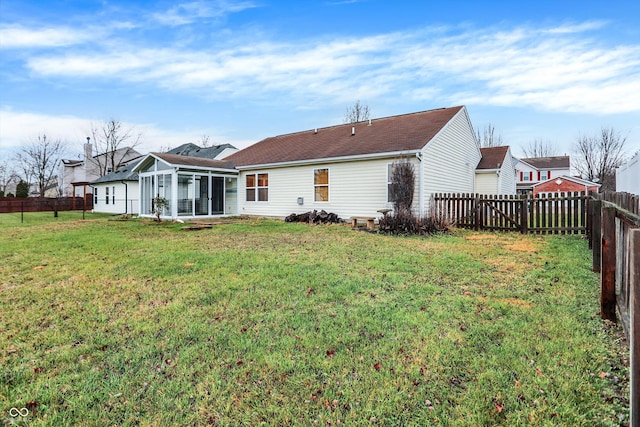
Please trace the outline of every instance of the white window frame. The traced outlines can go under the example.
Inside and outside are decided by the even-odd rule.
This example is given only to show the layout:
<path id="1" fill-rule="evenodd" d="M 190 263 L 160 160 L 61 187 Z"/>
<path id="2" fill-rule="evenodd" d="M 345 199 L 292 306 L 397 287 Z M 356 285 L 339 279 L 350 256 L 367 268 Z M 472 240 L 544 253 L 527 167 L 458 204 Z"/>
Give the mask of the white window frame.
<path id="1" fill-rule="evenodd" d="M 329 203 L 330 199 L 330 168 L 326 167 L 321 168 L 313 168 L 313 175 L 314 203 Z M 326 170 L 327 176 L 327 184 L 316 184 L 316 171 Z M 316 200 L 316 190 L 321 187 L 326 187 L 327 191 L 326 200 Z"/>
<path id="2" fill-rule="evenodd" d="M 246 174 L 245 177 L 245 198 L 246 202 L 261 203 L 269 203 L 269 172 L 254 172 L 256 173 Z M 247 187 L 247 180 L 249 176 L 253 176 L 255 186 Z M 260 190 L 266 190 L 266 200 L 260 200 Z M 267 185 L 259 185 L 261 175 L 266 177 Z M 249 199 L 247 190 L 251 189 L 255 190 L 254 191 L 254 199 Z"/>

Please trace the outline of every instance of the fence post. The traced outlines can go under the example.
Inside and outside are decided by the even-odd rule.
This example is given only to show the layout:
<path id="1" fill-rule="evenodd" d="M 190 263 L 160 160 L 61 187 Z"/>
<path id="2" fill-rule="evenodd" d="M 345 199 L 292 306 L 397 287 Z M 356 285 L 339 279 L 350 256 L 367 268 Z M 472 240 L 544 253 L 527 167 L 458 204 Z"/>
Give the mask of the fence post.
<path id="1" fill-rule="evenodd" d="M 591 199 L 592 211 L 591 232 L 591 237 L 593 248 L 593 257 L 592 270 L 595 272 L 600 272 L 600 268 L 602 248 L 602 233 L 601 229 L 602 217 L 602 201 L 598 199 Z"/>
<path id="2" fill-rule="evenodd" d="M 521 226 L 521 230 L 520 230 L 522 234 L 527 234 L 528 230 L 528 197 L 524 198 L 521 198 L 520 215 Z"/>
<path id="3" fill-rule="evenodd" d="M 480 227 L 480 209 L 479 198 L 479 194 L 475 193 L 473 201 L 474 215 L 474 231 L 478 231 Z"/>
<path id="4" fill-rule="evenodd" d="M 630 229 L 630 242 L 629 246 L 630 254 L 630 281 L 629 285 L 630 295 L 630 314 L 629 325 L 630 349 L 630 426 L 640 426 L 640 328 L 640 229 Z"/>
<path id="5" fill-rule="evenodd" d="M 601 317 L 608 320 L 615 321 L 616 317 L 615 275 L 616 265 L 616 252 L 615 215 L 616 209 L 613 207 L 606 207 L 602 209 L 602 229 L 601 246 L 602 249 L 600 267 L 601 277 Z"/>

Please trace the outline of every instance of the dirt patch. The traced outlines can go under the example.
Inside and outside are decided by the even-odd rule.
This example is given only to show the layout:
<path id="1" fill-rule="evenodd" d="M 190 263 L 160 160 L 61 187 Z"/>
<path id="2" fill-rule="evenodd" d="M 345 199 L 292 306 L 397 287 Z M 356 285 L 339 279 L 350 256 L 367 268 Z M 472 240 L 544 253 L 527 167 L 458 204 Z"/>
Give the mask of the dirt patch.
<path id="1" fill-rule="evenodd" d="M 478 235 L 474 235 L 468 236 L 467 235 L 466 240 L 496 240 L 497 238 L 497 236 L 490 234 L 476 234 Z"/>
<path id="2" fill-rule="evenodd" d="M 530 253 L 534 253 L 538 251 L 538 246 L 528 240 L 519 240 L 513 243 L 505 245 L 505 247 L 511 250 L 516 251 Z"/>

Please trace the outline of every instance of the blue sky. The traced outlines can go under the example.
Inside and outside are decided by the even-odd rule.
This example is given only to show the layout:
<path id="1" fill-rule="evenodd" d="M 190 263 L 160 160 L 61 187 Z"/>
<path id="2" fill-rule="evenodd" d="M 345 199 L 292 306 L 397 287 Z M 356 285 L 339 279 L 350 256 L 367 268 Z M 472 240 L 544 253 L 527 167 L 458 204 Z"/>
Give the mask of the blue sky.
<path id="1" fill-rule="evenodd" d="M 342 123 L 346 108 L 357 100 L 369 106 L 373 118 L 466 104 L 475 129 L 491 123 L 516 155 L 534 138 L 552 143 L 559 154 L 571 154 L 577 136 L 594 134 L 603 126 L 614 127 L 628 137 L 627 151 L 630 156 L 640 148 L 640 1 L 384 1 L 378 0 L 276 1 L 272 0 L 148 1 L 1 0 L 0 5 L 0 160 L 8 159 L 20 145 L 42 134 L 68 142 L 68 158 L 80 153 L 91 123 L 117 118 L 142 134 L 141 152 L 198 141 L 206 134 L 216 143 L 230 143 L 242 148 L 266 137 Z"/>

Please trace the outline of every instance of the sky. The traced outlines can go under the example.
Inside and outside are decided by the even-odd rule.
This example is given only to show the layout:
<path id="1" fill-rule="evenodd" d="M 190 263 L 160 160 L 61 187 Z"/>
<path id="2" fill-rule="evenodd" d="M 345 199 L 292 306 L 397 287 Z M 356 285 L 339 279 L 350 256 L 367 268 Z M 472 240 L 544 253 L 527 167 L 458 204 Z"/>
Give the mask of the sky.
<path id="1" fill-rule="evenodd" d="M 455 2 L 359 0 L 293 1 L 260 0 L 160 1 L 110 0 L 0 0 L 0 161 L 9 159 L 25 144 L 43 135 L 66 142 L 66 158 L 78 158 L 92 126 L 114 118 L 141 135 L 138 152 L 157 151 L 189 142 L 198 143 L 205 136 L 215 144 L 229 143 L 240 149 L 271 136 L 341 124 L 347 108 L 358 101 L 369 107 L 371 119 L 465 104 L 474 128 L 481 131 L 490 125 L 517 157 L 532 140 L 546 141 L 558 155 L 574 155 L 577 137 L 596 135 L 602 127 L 612 127 L 627 137 L 626 150 L 629 157 L 640 149 L 640 1 L 539 0 L 505 1 L 459 0 Z"/>

